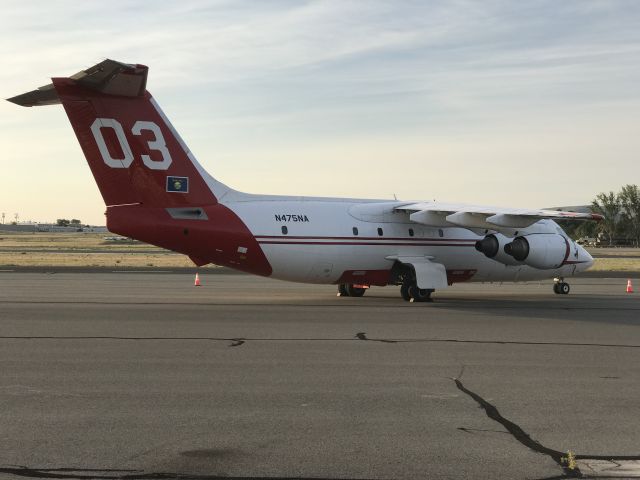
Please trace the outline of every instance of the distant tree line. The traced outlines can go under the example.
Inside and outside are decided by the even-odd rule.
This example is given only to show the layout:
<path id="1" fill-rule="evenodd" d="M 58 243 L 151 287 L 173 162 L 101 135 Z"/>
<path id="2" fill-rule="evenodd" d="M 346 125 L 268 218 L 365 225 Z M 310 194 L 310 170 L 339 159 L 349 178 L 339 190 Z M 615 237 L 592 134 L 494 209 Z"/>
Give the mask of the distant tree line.
<path id="1" fill-rule="evenodd" d="M 81 226 L 81 221 L 77 219 L 70 219 L 72 220 L 64 219 L 57 219 L 56 224 L 57 226 L 61 226 L 65 227 L 70 226 Z"/>
<path id="2" fill-rule="evenodd" d="M 592 202 L 590 207 L 593 213 L 601 214 L 605 218 L 600 222 L 587 222 L 567 221 L 563 226 L 566 232 L 575 239 L 583 237 L 599 238 L 609 245 L 623 244 L 628 245 L 640 246 L 640 188 L 636 185 L 627 184 L 618 192 L 599 193 Z"/>

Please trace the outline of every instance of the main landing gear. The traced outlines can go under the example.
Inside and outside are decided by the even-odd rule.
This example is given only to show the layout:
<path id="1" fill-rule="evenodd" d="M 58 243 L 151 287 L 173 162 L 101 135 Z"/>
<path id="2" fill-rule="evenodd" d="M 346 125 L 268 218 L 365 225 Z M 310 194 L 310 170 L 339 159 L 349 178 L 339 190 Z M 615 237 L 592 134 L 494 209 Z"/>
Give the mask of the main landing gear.
<path id="1" fill-rule="evenodd" d="M 412 266 L 396 262 L 392 270 L 388 285 L 400 285 L 400 292 L 401 296 L 405 301 L 414 302 L 433 302 L 431 296 L 435 289 L 421 289 L 417 286 L 416 275 Z M 370 285 L 358 284 L 348 284 L 344 283 L 338 285 L 338 289 L 337 296 L 352 297 L 362 297 Z"/>
<path id="2" fill-rule="evenodd" d="M 568 283 L 564 282 L 564 278 L 560 277 L 561 278 L 555 278 L 554 281 L 553 290 L 555 294 L 561 294 L 565 295 L 569 293 L 570 291 L 570 286 Z"/>
<path id="3" fill-rule="evenodd" d="M 352 284 L 338 284 L 338 296 L 362 297 L 365 293 L 367 288 L 364 286 Z"/>
<path id="4" fill-rule="evenodd" d="M 422 289 L 418 288 L 416 283 L 412 280 L 413 281 L 403 282 L 400 288 L 400 292 L 401 296 L 405 301 L 414 302 L 432 302 L 431 294 L 435 291 L 432 289 Z"/>
<path id="5" fill-rule="evenodd" d="M 432 289 L 420 289 L 417 285 L 416 275 L 414 269 L 409 265 L 396 262 L 394 269 L 393 283 L 400 286 L 400 294 L 403 300 L 411 302 L 432 302 L 431 294 L 435 291 Z"/>

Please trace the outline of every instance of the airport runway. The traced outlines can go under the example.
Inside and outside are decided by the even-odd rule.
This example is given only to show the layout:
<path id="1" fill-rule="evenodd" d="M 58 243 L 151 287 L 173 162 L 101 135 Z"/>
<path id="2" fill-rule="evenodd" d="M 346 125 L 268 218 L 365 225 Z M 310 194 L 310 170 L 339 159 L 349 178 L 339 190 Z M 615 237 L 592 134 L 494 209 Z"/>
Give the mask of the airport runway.
<path id="1" fill-rule="evenodd" d="M 436 295 L 434 304 L 403 303 L 396 288 L 372 288 L 364 298 L 337 298 L 332 286 L 297 285 L 242 275 L 203 274 L 203 287 L 194 288 L 192 275 L 135 273 L 52 274 L 0 272 L 0 478 L 303 478 L 352 479 L 463 478 L 512 479 L 567 478 L 581 473 L 586 479 L 640 476 L 640 294 L 625 295 L 626 279 L 573 279 L 570 296 L 553 295 L 550 283 L 507 285 L 457 285 Z"/>

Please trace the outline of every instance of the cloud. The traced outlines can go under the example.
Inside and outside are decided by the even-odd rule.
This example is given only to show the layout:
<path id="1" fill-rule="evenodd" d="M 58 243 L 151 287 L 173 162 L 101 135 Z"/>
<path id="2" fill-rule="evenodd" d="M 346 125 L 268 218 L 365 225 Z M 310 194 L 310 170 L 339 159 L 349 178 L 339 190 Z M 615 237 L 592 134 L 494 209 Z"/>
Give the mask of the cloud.
<path id="1" fill-rule="evenodd" d="M 30 2 L 6 0 L 0 22 L 0 84 L 7 97 L 48 82 L 50 75 L 68 75 L 107 57 L 150 65 L 149 87 L 206 167 L 220 167 L 219 158 L 238 159 L 221 168 L 232 184 L 235 177 L 247 180 L 244 171 L 272 165 L 271 177 L 284 179 L 297 159 L 306 158 L 318 175 L 328 154 L 341 160 L 374 158 L 376 167 L 398 164 L 393 145 L 420 171 L 420 160 L 437 156 L 460 171 L 474 172 L 464 180 L 497 188 L 492 176 L 476 166 L 480 164 L 498 167 L 520 149 L 530 151 L 537 141 L 544 141 L 547 168 L 561 157 L 561 161 L 581 165 L 588 175 L 598 171 L 602 161 L 627 165 L 637 146 L 628 136 L 639 103 L 640 61 L 640 3 L 633 1 L 458 1 L 404 2 L 333 0 L 306 1 L 191 1 Z M 80 153 L 62 113 L 20 111 L 5 102 L 0 105 L 0 128 L 12 134 L 1 139 L 3 151 L 24 150 L 25 139 L 36 134 L 51 143 L 52 160 L 61 165 Z M 424 186 L 420 174 L 407 177 L 405 167 L 386 170 L 384 181 L 418 193 Z M 503 185 L 512 182 L 523 192 L 522 177 L 510 168 L 501 168 Z M 598 184 L 572 186 L 588 201 Z M 438 177 L 442 188 L 459 189 L 454 175 Z M 482 202 L 487 190 L 470 184 L 468 191 Z M 532 172 L 537 181 L 554 181 L 548 171 Z M 617 169 L 606 182 L 623 182 L 627 177 Z M 11 164 L 11 171 L 23 176 L 31 173 Z M 92 181 L 86 169 L 78 172 L 84 182 Z M 606 151 L 622 142 L 611 160 Z M 262 191 L 287 188 L 284 181 Z M 583 138 L 593 147 L 589 154 L 582 146 Z M 73 179 L 72 166 L 61 172 Z M 512 200 L 505 186 L 504 204 Z M 564 203 L 560 200 L 535 202 L 539 204 Z M 344 171 L 358 177 L 357 168 Z M 532 198 L 540 187 L 530 186 Z"/>

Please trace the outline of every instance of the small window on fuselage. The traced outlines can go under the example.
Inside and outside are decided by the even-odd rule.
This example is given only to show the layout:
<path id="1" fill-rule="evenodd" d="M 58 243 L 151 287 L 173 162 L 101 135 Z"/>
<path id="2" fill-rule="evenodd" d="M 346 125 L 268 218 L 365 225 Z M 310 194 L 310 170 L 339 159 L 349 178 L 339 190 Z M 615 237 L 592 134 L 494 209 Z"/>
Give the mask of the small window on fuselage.
<path id="1" fill-rule="evenodd" d="M 411 228 L 409 228 L 408 231 L 410 237 L 413 237 L 414 235 L 414 230 Z"/>
<path id="2" fill-rule="evenodd" d="M 352 230 L 354 236 L 357 236 L 359 234 L 358 229 L 357 227 L 353 227 Z"/>
<path id="3" fill-rule="evenodd" d="M 282 234 L 286 235 L 287 233 L 288 235 L 288 227 L 286 226 L 282 226 L 281 228 Z"/>
<path id="4" fill-rule="evenodd" d="M 439 237 L 444 237 L 444 233 L 442 229 L 439 229 L 438 231 Z"/>
<path id="5" fill-rule="evenodd" d="M 383 236 L 383 229 L 379 227 L 377 229 L 378 236 Z"/>

